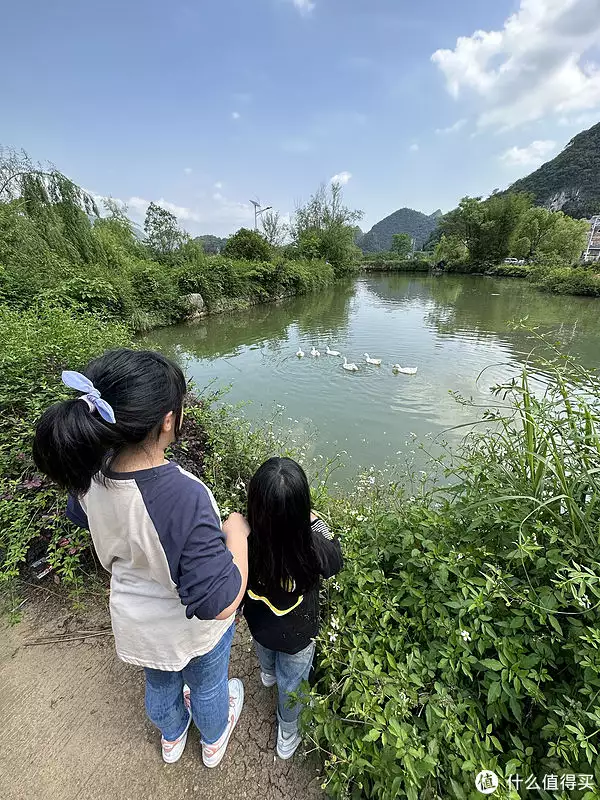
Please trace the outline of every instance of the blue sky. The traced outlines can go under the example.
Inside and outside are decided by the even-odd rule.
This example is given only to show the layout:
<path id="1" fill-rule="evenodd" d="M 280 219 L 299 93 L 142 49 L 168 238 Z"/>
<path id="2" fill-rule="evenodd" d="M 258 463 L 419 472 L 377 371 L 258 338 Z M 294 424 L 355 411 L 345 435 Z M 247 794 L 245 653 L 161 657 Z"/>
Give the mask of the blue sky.
<path id="1" fill-rule="evenodd" d="M 140 220 L 150 199 L 172 209 L 189 232 L 226 234 L 251 221 L 249 200 L 256 197 L 287 215 L 322 182 L 340 175 L 348 205 L 365 211 L 364 230 L 402 205 L 428 212 L 451 209 L 464 194 L 484 194 L 507 185 L 557 153 L 576 132 L 600 120 L 600 20 L 597 0 L 419 0 L 155 0 L 88 3 L 72 0 L 24 0 L 3 10 L 3 45 L 0 49 L 0 143 L 25 148 L 34 159 L 49 160 L 88 190 L 126 201 L 132 217 Z"/>

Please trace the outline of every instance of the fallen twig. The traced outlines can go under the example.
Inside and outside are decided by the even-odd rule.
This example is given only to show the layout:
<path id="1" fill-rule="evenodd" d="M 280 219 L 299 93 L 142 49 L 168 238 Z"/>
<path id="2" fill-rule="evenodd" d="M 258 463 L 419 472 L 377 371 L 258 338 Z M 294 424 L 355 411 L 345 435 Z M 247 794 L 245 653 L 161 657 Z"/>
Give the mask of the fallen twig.
<path id="1" fill-rule="evenodd" d="M 57 643 L 79 641 L 81 640 L 100 636 L 113 635 L 113 632 L 110 628 L 105 630 L 92 632 L 74 632 L 56 636 L 37 639 L 24 642 L 24 646 L 33 646 Z"/>

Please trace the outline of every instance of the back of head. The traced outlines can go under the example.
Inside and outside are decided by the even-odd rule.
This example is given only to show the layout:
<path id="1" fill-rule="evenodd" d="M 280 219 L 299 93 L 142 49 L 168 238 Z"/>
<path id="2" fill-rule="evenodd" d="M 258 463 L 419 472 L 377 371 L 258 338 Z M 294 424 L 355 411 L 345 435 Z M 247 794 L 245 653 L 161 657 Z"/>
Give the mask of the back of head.
<path id="1" fill-rule="evenodd" d="M 164 417 L 171 411 L 177 416 L 177 434 L 180 428 L 183 402 L 187 387 L 181 368 L 157 352 L 121 349 L 108 352 L 88 364 L 83 373 L 114 411 L 115 423 L 107 421 L 80 399 L 73 399 L 55 404 L 44 413 L 37 425 L 33 447 L 34 460 L 38 468 L 58 484 L 74 493 L 82 493 L 88 490 L 93 478 L 111 458 L 127 446 L 142 443 L 155 433 L 158 438 Z"/>
<path id="2" fill-rule="evenodd" d="M 311 530 L 311 509 L 310 490 L 306 476 L 301 466 L 290 458 L 271 458 L 260 467 L 251 480 L 248 493 L 248 519 L 251 530 L 249 545 L 250 580 L 258 584 L 267 591 L 296 586 L 299 591 L 305 591 L 317 582 L 319 571 Z"/>

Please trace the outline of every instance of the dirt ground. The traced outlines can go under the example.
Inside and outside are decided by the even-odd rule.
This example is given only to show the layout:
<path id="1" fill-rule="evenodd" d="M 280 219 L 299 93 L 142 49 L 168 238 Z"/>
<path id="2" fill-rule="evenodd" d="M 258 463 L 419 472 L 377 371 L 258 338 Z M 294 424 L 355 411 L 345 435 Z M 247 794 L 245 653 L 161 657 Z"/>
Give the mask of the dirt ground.
<path id="1" fill-rule="evenodd" d="M 83 641 L 25 647 L 26 641 L 73 631 L 101 630 L 111 626 L 102 597 L 82 612 L 74 613 L 72 604 L 56 594 L 34 591 L 23 607 L 22 621 L 10 626 L 6 618 L 0 620 L 0 797 L 4 800 L 175 800 L 196 796 L 205 800 L 237 798 L 268 800 L 312 800 L 323 796 L 316 757 L 299 752 L 287 763 L 275 757 L 275 690 L 263 688 L 245 624 L 239 622 L 232 652 L 230 675 L 243 678 L 245 689 L 245 707 L 220 767 L 210 771 L 203 766 L 198 734 L 193 727 L 183 758 L 175 765 L 164 765 L 160 755 L 159 735 L 145 716 L 143 701 L 143 670 L 120 663 L 115 654 L 112 636 L 100 636 Z"/>

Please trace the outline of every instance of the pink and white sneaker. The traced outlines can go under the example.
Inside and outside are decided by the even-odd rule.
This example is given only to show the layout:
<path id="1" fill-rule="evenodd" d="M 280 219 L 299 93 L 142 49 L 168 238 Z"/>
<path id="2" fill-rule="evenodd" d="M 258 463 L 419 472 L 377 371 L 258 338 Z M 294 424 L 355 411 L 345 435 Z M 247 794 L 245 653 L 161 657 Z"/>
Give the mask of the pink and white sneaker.
<path id="1" fill-rule="evenodd" d="M 192 720 L 191 709 L 190 690 L 188 686 L 184 685 L 183 691 L 184 703 L 189 715 L 188 723 L 184 731 L 176 740 L 172 741 L 167 740 L 161 737 L 162 754 L 163 760 L 167 763 L 175 763 L 180 759 L 184 751 L 187 739 L 189 728 Z"/>
<path id="2" fill-rule="evenodd" d="M 226 729 L 219 739 L 213 744 L 208 744 L 202 743 L 202 754 L 203 762 L 207 767 L 212 768 L 218 766 L 225 754 L 229 740 L 240 716 L 243 704 L 244 696 L 244 690 L 242 680 L 235 678 L 229 680 L 229 717 Z"/>

